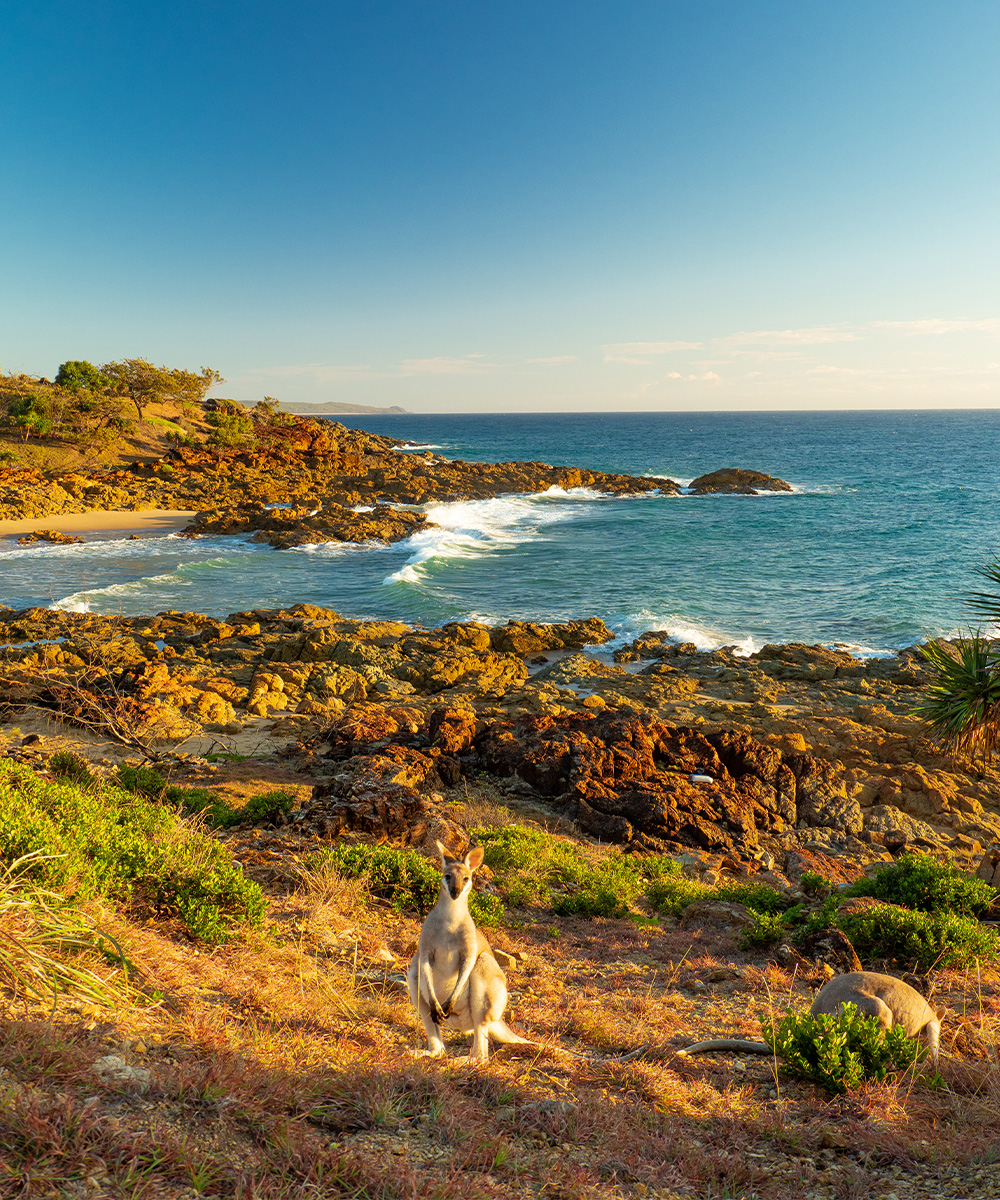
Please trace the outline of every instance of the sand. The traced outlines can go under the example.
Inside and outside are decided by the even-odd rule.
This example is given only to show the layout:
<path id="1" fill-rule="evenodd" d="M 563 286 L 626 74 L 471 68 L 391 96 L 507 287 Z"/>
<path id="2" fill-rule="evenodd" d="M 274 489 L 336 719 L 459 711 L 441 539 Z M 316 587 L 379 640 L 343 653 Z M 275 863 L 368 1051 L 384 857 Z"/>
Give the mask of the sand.
<path id="1" fill-rule="evenodd" d="M 31 532 L 51 530 L 63 533 L 80 534 L 113 531 L 134 532 L 142 536 L 173 532 L 182 528 L 196 515 L 196 511 L 161 509 L 151 509 L 142 511 L 95 511 L 83 513 L 59 514 L 41 518 L 12 521 L 0 521 L 0 539 L 18 536 Z"/>

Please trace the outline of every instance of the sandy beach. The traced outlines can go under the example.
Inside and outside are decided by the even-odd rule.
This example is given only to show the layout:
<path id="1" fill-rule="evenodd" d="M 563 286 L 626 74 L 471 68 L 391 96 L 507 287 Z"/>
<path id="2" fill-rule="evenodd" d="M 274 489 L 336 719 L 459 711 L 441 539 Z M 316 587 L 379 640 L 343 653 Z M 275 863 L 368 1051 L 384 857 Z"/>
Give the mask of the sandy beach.
<path id="1" fill-rule="evenodd" d="M 157 533 L 168 533 L 183 528 L 196 514 L 194 510 L 150 509 L 143 511 L 97 511 L 54 515 L 40 518 L 11 521 L 0 521 L 0 540 L 43 530 L 51 530 L 63 533 L 81 534 L 113 531 L 132 532 L 147 536 Z"/>

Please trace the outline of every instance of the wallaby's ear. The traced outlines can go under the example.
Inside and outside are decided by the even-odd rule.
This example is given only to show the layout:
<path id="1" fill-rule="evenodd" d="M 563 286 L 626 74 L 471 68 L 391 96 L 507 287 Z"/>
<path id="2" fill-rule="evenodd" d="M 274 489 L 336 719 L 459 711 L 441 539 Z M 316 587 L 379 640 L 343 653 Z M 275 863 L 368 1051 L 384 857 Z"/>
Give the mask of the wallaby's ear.
<path id="1" fill-rule="evenodd" d="M 941 1008 L 936 1010 L 936 1016 L 939 1021 L 944 1018 L 948 1011 L 946 1008 Z"/>
<path id="2" fill-rule="evenodd" d="M 484 850 L 482 846 L 474 846 L 467 854 L 465 860 L 466 866 L 473 872 L 479 868 L 482 864 L 484 856 Z"/>
<path id="3" fill-rule="evenodd" d="M 440 840 L 436 840 L 435 844 L 443 862 L 447 861 L 450 857 L 448 850 Z"/>

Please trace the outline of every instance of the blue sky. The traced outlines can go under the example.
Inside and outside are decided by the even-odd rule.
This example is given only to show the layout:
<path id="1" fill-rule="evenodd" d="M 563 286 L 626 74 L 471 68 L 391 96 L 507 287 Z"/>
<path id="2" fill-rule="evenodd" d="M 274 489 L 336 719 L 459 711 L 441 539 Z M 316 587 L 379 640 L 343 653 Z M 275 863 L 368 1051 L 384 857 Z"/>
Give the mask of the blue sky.
<path id="1" fill-rule="evenodd" d="M 1000 158 L 998 150 L 1000 4 L 975 2 L 747 0 L 476 0 L 369 0 L 269 3 L 7 0 L 0 43 L 0 369 L 51 375 L 63 359 L 144 356 L 173 366 L 215 366 L 228 378 L 220 395 L 401 405 L 414 411 L 994 406 L 1000 403 Z"/>

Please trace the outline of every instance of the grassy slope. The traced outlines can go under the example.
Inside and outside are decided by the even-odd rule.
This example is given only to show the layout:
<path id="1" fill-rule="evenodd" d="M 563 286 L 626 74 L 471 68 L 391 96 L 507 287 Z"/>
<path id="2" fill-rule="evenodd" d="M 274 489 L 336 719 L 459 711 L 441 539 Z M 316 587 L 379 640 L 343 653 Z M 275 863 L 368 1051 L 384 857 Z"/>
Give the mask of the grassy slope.
<path id="1" fill-rule="evenodd" d="M 191 941 L 172 912 L 104 901 L 93 910 L 139 968 L 133 1001 L 114 1010 L 66 998 L 51 1018 L 27 1005 L 8 1009 L 0 1038 L 0 1196 L 82 1194 L 96 1196 L 295 1196 L 424 1197 L 845 1197 L 869 1194 L 991 1196 L 1000 1106 L 1000 980 L 996 973 L 943 973 L 939 995 L 956 1011 L 945 1021 L 943 1071 L 949 1091 L 932 1091 L 906 1080 L 836 1100 L 774 1072 L 772 1062 L 723 1056 L 679 1060 L 673 1051 L 697 1038 L 730 1035 L 758 1038 L 757 1015 L 808 1004 L 808 982 L 738 947 L 728 934 L 681 930 L 676 922 L 560 917 L 541 907 L 513 910 L 489 939 L 510 954 L 511 1022 L 540 1048 L 499 1051 L 486 1068 L 471 1068 L 464 1059 L 468 1039 L 453 1041 L 447 1062 L 413 1061 L 408 1051 L 423 1042 L 401 982 L 420 927 L 415 914 L 399 914 L 332 872 L 298 875 L 322 846 L 286 830 L 245 829 L 221 836 L 267 892 L 271 907 L 263 925 L 213 949 Z M 455 816 L 470 826 L 532 818 L 503 808 L 493 792 L 474 788 L 455 797 Z M 111 1053 L 152 1074 L 148 1090 L 96 1080 L 92 1063 Z M 212 774 L 212 784 L 243 791 L 299 784 L 269 768 L 258 786 L 243 765 Z M 607 852 L 562 833 L 591 862 Z"/>

